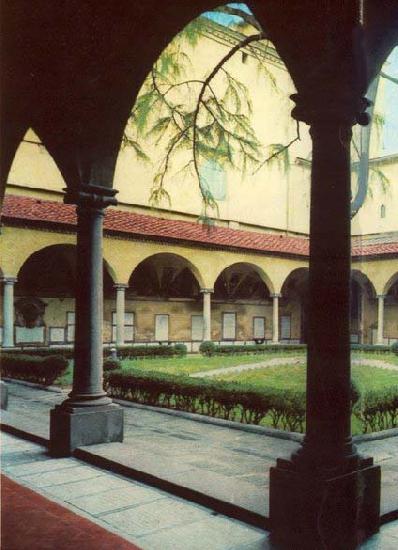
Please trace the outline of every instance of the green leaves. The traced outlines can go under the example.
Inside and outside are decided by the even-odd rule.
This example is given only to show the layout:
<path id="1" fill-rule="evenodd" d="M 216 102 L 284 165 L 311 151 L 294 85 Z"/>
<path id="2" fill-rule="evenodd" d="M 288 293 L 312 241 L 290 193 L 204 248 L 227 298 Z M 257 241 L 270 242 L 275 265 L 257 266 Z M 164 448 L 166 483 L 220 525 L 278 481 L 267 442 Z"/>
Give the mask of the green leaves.
<path id="1" fill-rule="evenodd" d="M 167 47 L 153 67 L 143 86 L 143 93 L 139 96 L 131 116 L 131 128 L 135 135 L 125 138 L 123 144 L 132 146 L 139 159 L 150 160 L 140 144 L 143 138 L 155 146 L 164 147 L 164 153 L 159 162 L 150 197 L 151 203 L 158 205 L 165 200 L 170 204 L 170 194 L 164 189 L 170 170 L 184 163 L 183 171 L 193 169 L 203 201 L 203 219 L 209 218 L 208 210 L 218 212 L 217 202 L 201 180 L 200 170 L 204 162 L 213 161 L 224 170 L 237 170 L 242 173 L 261 164 L 263 146 L 257 136 L 252 123 L 253 110 L 249 91 L 243 82 L 234 76 L 228 68 L 228 60 L 242 48 L 265 37 L 262 33 L 246 36 L 220 59 L 207 75 L 199 78 L 186 78 L 191 65 L 186 46 L 195 48 L 209 24 L 207 18 L 199 17 L 188 25 Z M 247 23 L 258 29 L 258 23 L 251 15 L 247 15 Z M 285 153 L 281 160 L 287 165 Z"/>

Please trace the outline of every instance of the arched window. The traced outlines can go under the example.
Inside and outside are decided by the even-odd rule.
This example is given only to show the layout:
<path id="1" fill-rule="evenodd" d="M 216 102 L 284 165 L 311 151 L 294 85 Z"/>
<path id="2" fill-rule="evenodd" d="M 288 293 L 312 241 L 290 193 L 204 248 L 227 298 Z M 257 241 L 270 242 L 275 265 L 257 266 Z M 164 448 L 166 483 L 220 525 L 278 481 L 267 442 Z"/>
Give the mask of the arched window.
<path id="1" fill-rule="evenodd" d="M 386 207 L 383 203 L 380 208 L 380 218 L 385 218 L 386 214 Z"/>

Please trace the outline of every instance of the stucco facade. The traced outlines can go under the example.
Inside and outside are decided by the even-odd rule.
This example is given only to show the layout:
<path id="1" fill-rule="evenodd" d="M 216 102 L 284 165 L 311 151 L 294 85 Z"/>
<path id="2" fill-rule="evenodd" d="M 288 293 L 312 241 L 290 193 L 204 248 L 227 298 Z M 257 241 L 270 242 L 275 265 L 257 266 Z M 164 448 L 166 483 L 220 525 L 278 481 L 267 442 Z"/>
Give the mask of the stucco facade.
<path id="1" fill-rule="evenodd" d="M 308 253 L 291 250 L 256 249 L 245 243 L 245 234 L 296 238 L 306 242 L 309 229 L 310 187 L 310 138 L 304 126 L 300 138 L 289 150 L 289 167 L 287 171 L 280 163 L 266 164 L 255 173 L 225 172 L 213 231 L 223 228 L 239 233 L 239 247 L 227 242 L 217 246 L 205 238 L 195 242 L 181 235 L 154 232 L 148 236 L 133 231 L 121 234 L 111 228 L 105 232 L 103 252 L 105 278 L 104 341 L 110 343 L 116 340 L 116 285 L 122 285 L 126 329 L 124 340 L 128 342 L 184 341 L 195 351 L 203 337 L 204 291 L 211 296 L 211 338 L 216 341 L 252 342 L 256 339 L 277 342 L 300 342 L 305 340 L 305 293 Z M 48 344 L 71 343 L 73 331 L 75 231 L 73 225 L 62 226 L 55 217 L 35 218 L 33 205 L 29 217 L 11 215 L 7 209 L 7 198 L 31 199 L 33 204 L 47 203 L 51 215 L 51 203 L 62 203 L 65 183 L 57 166 L 33 132 L 29 131 L 18 149 L 9 177 L 1 239 L 1 269 L 4 280 L 13 280 L 14 306 L 21 299 L 38 298 L 44 302 L 44 313 L 29 327 L 15 309 L 14 341 L 18 344 L 44 343 Z M 372 165 L 384 173 L 385 188 L 373 177 L 367 199 L 352 223 L 353 245 L 353 279 L 357 281 L 352 318 L 352 341 L 371 343 L 390 343 L 398 339 L 398 155 L 379 157 L 377 136 L 372 136 Z M 158 163 L 164 153 L 166 138 L 157 145 L 147 136 L 143 144 L 151 162 L 139 160 L 130 147 L 121 148 L 113 184 L 118 190 L 119 206 L 109 209 L 137 216 L 132 223 L 143 215 L 168 221 L 171 230 L 175 220 L 196 224 L 203 207 L 196 180 L 178 175 L 178 161 L 165 182 L 172 202 L 150 207 L 148 202 Z M 241 52 L 228 61 L 228 69 L 249 86 L 253 105 L 253 123 L 266 151 L 272 143 L 288 143 L 296 134 L 287 98 L 294 88 L 289 75 L 273 49 L 267 46 Z M 201 77 L 226 53 L 236 39 L 234 31 L 223 30 L 209 23 L 209 30 L 189 53 L 194 68 L 192 78 Z M 255 53 L 266 62 L 268 74 L 258 72 Z M 57 282 L 61 270 L 71 270 L 61 289 Z M 63 265 L 54 265 L 55 253 Z M 176 280 L 183 290 L 175 291 Z M 143 284 L 153 275 L 151 285 Z M 226 290 L 217 296 L 217 288 Z"/>

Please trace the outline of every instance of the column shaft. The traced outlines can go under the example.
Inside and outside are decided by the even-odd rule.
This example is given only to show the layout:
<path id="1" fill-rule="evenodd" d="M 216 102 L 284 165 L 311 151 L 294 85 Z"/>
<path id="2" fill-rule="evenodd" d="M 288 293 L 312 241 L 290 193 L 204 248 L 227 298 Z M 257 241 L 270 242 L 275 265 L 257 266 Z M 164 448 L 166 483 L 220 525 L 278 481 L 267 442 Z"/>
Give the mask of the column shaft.
<path id="1" fill-rule="evenodd" d="M 274 294 L 272 295 L 273 303 L 273 323 L 272 342 L 275 344 L 279 343 L 279 302 L 280 294 Z"/>
<path id="2" fill-rule="evenodd" d="M 350 226 L 350 152 L 351 126 L 330 121 L 312 124 L 311 131 L 313 150 L 311 189 L 310 236 L 308 337 L 306 434 L 302 456 L 308 464 L 315 464 L 324 469 L 338 465 L 354 452 L 351 441 L 350 382 Z"/>
<path id="3" fill-rule="evenodd" d="M 211 290 L 206 289 L 201 291 L 203 295 L 203 341 L 211 341 Z"/>
<path id="4" fill-rule="evenodd" d="M 125 313 L 125 290 L 128 285 L 117 284 L 119 285 L 115 285 L 116 291 L 116 345 L 119 346 L 123 345 L 125 341 L 124 335 Z"/>
<path id="5" fill-rule="evenodd" d="M 102 338 L 103 316 L 103 270 L 102 247 L 102 231 L 104 212 L 102 208 L 92 206 L 82 205 L 77 207 L 78 222 L 77 227 L 77 280 L 76 303 L 75 356 L 73 387 L 70 397 L 70 401 L 89 405 L 91 401 L 96 404 L 110 402 L 103 389 L 103 342 Z"/>
<path id="6" fill-rule="evenodd" d="M 2 347 L 14 347 L 14 285 L 17 279 L 11 278 L 4 278 L 3 281 L 3 340 Z"/>
<path id="7" fill-rule="evenodd" d="M 377 339 L 377 344 L 379 345 L 383 345 L 384 325 L 384 304 L 385 296 L 383 295 L 378 295 L 378 318 Z"/>

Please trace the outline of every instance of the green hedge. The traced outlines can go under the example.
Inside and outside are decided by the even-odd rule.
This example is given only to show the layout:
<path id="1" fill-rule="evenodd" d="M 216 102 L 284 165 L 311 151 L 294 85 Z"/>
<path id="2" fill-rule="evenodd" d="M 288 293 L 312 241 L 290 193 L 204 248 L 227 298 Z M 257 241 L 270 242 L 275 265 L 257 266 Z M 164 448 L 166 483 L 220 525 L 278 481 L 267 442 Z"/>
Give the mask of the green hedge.
<path id="1" fill-rule="evenodd" d="M 74 348 L 63 348 L 41 347 L 31 347 L 25 347 L 21 349 L 13 349 L 12 352 L 5 352 L 8 354 L 10 353 L 15 356 L 24 356 L 28 355 L 36 357 L 48 357 L 59 356 L 63 357 L 67 359 L 73 359 L 74 355 Z"/>
<path id="2" fill-rule="evenodd" d="M 284 352 L 296 353 L 299 351 L 305 351 L 308 347 L 304 344 L 279 345 L 273 344 L 258 344 L 236 345 L 220 345 L 213 342 L 202 342 L 199 347 L 199 351 L 205 356 L 224 355 L 260 354 Z"/>
<path id="3" fill-rule="evenodd" d="M 68 366 L 68 360 L 58 355 L 54 355 L 46 357 L 42 357 L 27 355 L 17 355 L 6 353 L 1 354 L 0 368 L 1 376 L 25 380 L 46 385 L 53 384 L 55 380 L 65 372 Z"/>
<path id="4" fill-rule="evenodd" d="M 361 396 L 354 408 L 353 413 L 362 425 L 363 433 L 367 433 L 389 429 L 398 427 L 398 386 L 391 387 L 365 392 Z"/>
<path id="5" fill-rule="evenodd" d="M 173 357 L 186 355 L 187 351 L 187 347 L 183 344 L 170 345 L 126 346 L 122 346 L 117 348 L 118 357 L 125 359 L 132 359 L 146 357 L 144 358 L 159 357 Z M 110 348 L 103 350 L 107 356 L 111 354 Z"/>
<path id="6" fill-rule="evenodd" d="M 105 388 L 111 396 L 154 406 L 164 407 L 236 421 L 243 423 L 258 424 L 269 414 L 273 427 L 295 431 L 303 432 L 305 413 L 305 396 L 304 392 L 283 391 L 274 389 L 260 390 L 250 385 L 179 376 L 175 376 L 163 373 L 143 372 L 138 369 L 131 369 L 124 371 L 114 371 L 105 373 Z"/>
<path id="7" fill-rule="evenodd" d="M 358 351 L 374 353 L 378 354 L 390 353 L 391 351 L 391 347 L 387 345 L 383 345 L 361 344 L 351 344 L 351 350 L 354 351 Z"/>

